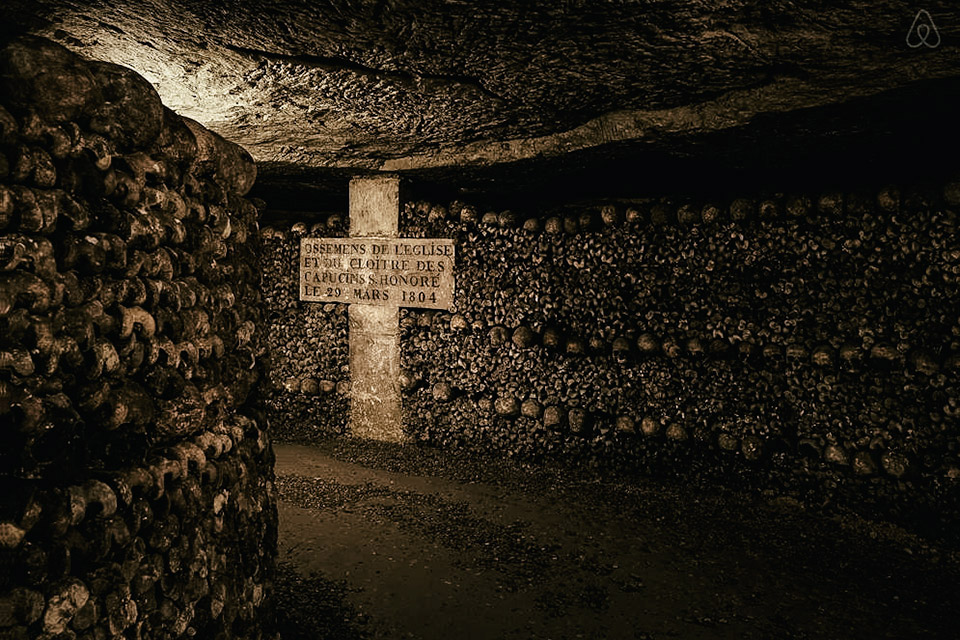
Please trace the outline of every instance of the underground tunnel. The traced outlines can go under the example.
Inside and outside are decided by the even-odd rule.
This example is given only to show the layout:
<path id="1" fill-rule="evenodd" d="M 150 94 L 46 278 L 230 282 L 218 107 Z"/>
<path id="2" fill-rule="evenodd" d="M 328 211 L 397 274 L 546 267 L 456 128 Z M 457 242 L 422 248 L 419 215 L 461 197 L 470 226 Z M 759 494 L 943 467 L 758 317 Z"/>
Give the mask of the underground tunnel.
<path id="1" fill-rule="evenodd" d="M 519 2 L 428 0 L 131 1 L 4 0 L 0 13 L 0 640 L 196 639 L 201 640 L 815 638 L 957 638 L 960 570 L 960 162 L 960 11 L 952 3 L 567 0 Z"/>

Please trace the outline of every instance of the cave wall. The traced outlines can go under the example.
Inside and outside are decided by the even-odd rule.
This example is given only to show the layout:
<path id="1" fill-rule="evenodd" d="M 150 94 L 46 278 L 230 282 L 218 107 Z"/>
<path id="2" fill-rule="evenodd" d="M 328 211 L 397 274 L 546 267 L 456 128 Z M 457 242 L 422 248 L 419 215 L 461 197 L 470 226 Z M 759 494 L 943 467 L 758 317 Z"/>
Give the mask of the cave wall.
<path id="1" fill-rule="evenodd" d="M 6 638 L 257 638 L 269 635 L 277 527 L 270 441 L 265 418 L 253 408 L 265 353 L 258 268 L 258 209 L 245 198 L 257 171 L 246 151 L 165 108 L 151 84 L 126 67 L 86 60 L 40 38 L 19 38 L 0 49 L 0 492 L 0 635 Z"/>
<path id="2" fill-rule="evenodd" d="M 527 460 L 559 460 L 615 466 L 649 473 L 708 478 L 797 493 L 819 502 L 837 500 L 914 519 L 940 520 L 950 510 L 956 518 L 960 403 L 960 243 L 956 235 L 960 188 L 955 182 L 785 194 L 753 194 L 711 202 L 666 198 L 579 205 L 529 214 L 487 211 L 462 203 L 407 202 L 401 215 L 400 236 L 456 239 L 456 309 L 452 312 L 405 309 L 400 311 L 405 427 L 413 439 L 445 447 L 460 447 Z M 343 235 L 339 213 L 312 225 L 267 231 L 275 276 L 264 284 L 286 306 L 273 308 L 275 335 L 285 337 L 288 327 L 306 327 L 295 342 L 312 364 L 276 351 L 270 375 L 282 407 L 348 408 L 336 383 L 317 388 L 310 376 L 349 381 L 344 308 L 295 302 L 296 248 L 302 235 Z M 321 432 L 342 433 L 346 418 L 326 416 L 308 425 L 291 425 L 283 437 L 307 440 Z"/>

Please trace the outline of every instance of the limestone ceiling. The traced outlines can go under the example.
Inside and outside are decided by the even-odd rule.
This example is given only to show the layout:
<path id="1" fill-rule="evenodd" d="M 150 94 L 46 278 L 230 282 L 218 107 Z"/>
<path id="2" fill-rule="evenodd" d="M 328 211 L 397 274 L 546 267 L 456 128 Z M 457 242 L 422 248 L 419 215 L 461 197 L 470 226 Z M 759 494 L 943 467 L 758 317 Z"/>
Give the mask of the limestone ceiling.
<path id="1" fill-rule="evenodd" d="M 7 30 L 26 30 L 48 36 L 87 56 L 130 65 L 153 83 L 169 106 L 245 146 L 259 162 L 264 179 L 313 175 L 333 169 L 419 171 L 558 157 L 579 150 L 654 150 L 666 156 L 689 156 L 700 142 L 721 138 L 748 156 L 759 138 L 801 136 L 862 130 L 871 98 L 896 94 L 902 123 L 925 120 L 929 102 L 903 100 L 915 91 L 929 97 L 931 86 L 955 88 L 960 72 L 960 5 L 946 0 L 932 0 L 924 5 L 939 30 L 939 47 L 910 47 L 905 40 L 919 7 L 903 2 L 637 0 L 470 1 L 466 0 L 221 0 L 183 3 L 170 0 L 112 0 L 104 3 L 67 0 L 4 0 L 0 13 Z M 856 107 L 819 125 L 808 113 L 841 113 L 848 104 Z"/>

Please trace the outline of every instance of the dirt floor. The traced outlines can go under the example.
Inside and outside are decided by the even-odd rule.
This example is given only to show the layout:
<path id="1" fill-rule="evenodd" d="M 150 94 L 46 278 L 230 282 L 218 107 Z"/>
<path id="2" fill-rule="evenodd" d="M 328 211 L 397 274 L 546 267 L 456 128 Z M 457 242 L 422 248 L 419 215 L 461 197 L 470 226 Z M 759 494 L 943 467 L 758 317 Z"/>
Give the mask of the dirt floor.
<path id="1" fill-rule="evenodd" d="M 280 516 L 280 567 L 278 605 L 283 640 L 343 639 L 698 638 L 904 638 L 960 638 L 960 554 L 926 542 L 897 527 L 844 515 L 824 515 L 788 497 L 698 489 L 660 481 L 631 481 L 557 469 L 530 469 L 407 445 L 402 448 L 341 440 L 310 446 L 276 444 Z"/>

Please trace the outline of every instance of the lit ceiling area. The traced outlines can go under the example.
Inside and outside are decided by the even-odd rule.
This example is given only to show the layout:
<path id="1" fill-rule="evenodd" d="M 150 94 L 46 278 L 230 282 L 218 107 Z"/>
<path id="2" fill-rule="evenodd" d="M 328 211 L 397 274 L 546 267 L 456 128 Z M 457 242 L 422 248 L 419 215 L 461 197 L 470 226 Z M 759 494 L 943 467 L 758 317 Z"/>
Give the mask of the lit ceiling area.
<path id="1" fill-rule="evenodd" d="M 483 191 L 510 184 L 548 184 L 558 176 L 588 172 L 622 182 L 625 176 L 653 187 L 676 175 L 723 183 L 728 170 L 775 172 L 834 157 L 838 166 L 889 162 L 957 139 L 956 108 L 960 94 L 960 5 L 942 0 L 923 5 L 940 41 L 917 44 L 908 38 L 919 8 L 904 2 L 735 1 L 563 0 L 521 2 L 449 0 L 206 1 L 126 0 L 79 2 L 73 0 L 5 0 L 1 9 L 5 31 L 27 31 L 47 36 L 86 56 L 131 66 L 154 84 L 167 105 L 248 148 L 260 166 L 260 188 L 279 192 L 340 187 L 344 176 L 361 171 L 394 171 Z"/>

